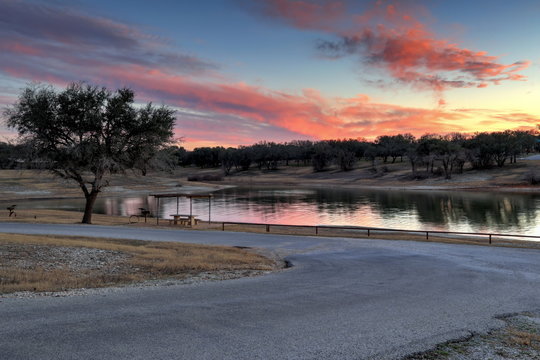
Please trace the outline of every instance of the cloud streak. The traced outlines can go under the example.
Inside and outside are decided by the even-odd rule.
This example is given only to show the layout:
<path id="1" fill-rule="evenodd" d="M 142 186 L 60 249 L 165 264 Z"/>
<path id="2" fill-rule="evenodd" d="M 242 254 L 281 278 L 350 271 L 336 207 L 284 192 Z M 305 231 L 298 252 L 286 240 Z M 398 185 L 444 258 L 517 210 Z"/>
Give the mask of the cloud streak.
<path id="1" fill-rule="evenodd" d="M 425 13 L 425 9 L 407 7 L 405 2 L 390 3 L 386 1 L 373 1 L 371 7 L 358 14 L 353 14 L 348 1 L 265 0 L 258 13 L 275 18 L 280 18 L 288 24 L 297 28 L 324 31 L 336 37 L 336 39 L 322 40 L 317 44 L 317 48 L 324 57 L 335 59 L 347 56 L 357 56 L 363 64 L 380 69 L 399 82 L 412 85 L 418 88 L 433 90 L 440 94 L 447 89 L 473 87 L 481 88 L 507 81 L 522 81 L 526 79 L 520 72 L 530 66 L 530 61 L 521 60 L 510 64 L 499 63 L 498 57 L 460 47 L 445 39 L 440 39 L 412 14 Z M 325 18 L 324 13 L 330 14 Z"/>
<path id="2" fill-rule="evenodd" d="M 16 55 L 18 61 L 22 61 L 61 72 L 65 63 L 79 65 L 94 66 L 102 63 L 123 64 L 137 64 L 143 66 L 158 66 L 169 71 L 198 75 L 217 70 L 217 64 L 186 54 L 168 51 L 166 42 L 157 37 L 148 35 L 131 26 L 101 17 L 93 17 L 61 7 L 14 0 L 0 1 L 0 60 L 2 64 L 9 64 L 11 56 Z"/>

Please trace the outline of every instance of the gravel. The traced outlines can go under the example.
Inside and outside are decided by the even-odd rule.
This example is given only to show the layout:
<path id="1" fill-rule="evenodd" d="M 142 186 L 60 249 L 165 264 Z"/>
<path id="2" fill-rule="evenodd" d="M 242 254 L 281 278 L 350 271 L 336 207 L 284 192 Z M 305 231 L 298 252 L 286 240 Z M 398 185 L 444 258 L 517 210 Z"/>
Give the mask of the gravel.
<path id="1" fill-rule="evenodd" d="M 66 269 L 75 272 L 89 270 L 96 270 L 105 268 L 112 273 L 119 271 L 119 265 L 131 257 L 131 256 L 123 252 L 83 247 L 64 247 L 28 244 L 23 245 L 15 244 L 5 244 L 0 246 L 0 256 L 2 260 L 1 266 L 15 266 L 24 269 L 40 268 L 46 271 L 58 269 Z"/>
<path id="2" fill-rule="evenodd" d="M 510 360 L 516 359 L 531 360 L 540 360 L 540 312 L 527 312 L 520 314 L 500 317 L 500 319 L 506 322 L 506 327 L 483 334 L 471 334 L 468 338 L 460 340 L 447 342 L 438 346 L 434 349 L 430 351 L 409 356 L 403 360 L 469 360 L 473 359 Z"/>

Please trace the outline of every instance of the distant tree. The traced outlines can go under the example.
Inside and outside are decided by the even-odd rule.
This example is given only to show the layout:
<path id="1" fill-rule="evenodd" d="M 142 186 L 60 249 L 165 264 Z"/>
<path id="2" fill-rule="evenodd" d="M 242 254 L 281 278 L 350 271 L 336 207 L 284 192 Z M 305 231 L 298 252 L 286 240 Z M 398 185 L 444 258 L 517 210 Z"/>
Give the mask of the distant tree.
<path id="1" fill-rule="evenodd" d="M 433 151 L 437 160 L 439 160 L 442 165 L 445 176 L 446 179 L 450 179 L 454 167 L 458 162 L 459 157 L 461 148 L 458 143 L 452 141 L 451 135 L 444 137 L 440 137 L 434 141 L 433 146 Z"/>
<path id="2" fill-rule="evenodd" d="M 226 176 L 229 175 L 232 168 L 234 164 L 235 158 L 235 154 L 240 150 L 238 150 L 234 148 L 230 147 L 226 149 L 224 148 L 221 150 L 219 155 L 221 166 Z"/>
<path id="3" fill-rule="evenodd" d="M 490 133 L 485 132 L 481 133 L 476 133 L 464 143 L 464 146 L 467 150 L 467 158 L 471 165 L 472 169 L 486 169 L 492 167 L 493 163 L 493 151 L 494 143 L 493 145 L 494 137 Z"/>
<path id="4" fill-rule="evenodd" d="M 377 149 L 378 156 L 383 157 L 383 162 L 387 162 L 388 157 L 392 157 L 392 163 L 395 163 L 396 158 L 400 157 L 402 162 L 403 156 L 407 154 L 409 149 L 411 145 L 414 141 L 414 136 L 410 134 L 397 134 L 399 135 L 387 136 L 388 135 L 378 137 L 375 142 Z"/>
<path id="5" fill-rule="evenodd" d="M 194 149 L 190 154 L 190 161 L 197 166 L 201 168 L 209 168 L 218 167 L 220 164 L 220 153 L 225 149 L 222 147 L 200 147 Z"/>
<path id="6" fill-rule="evenodd" d="M 188 152 L 184 147 L 172 146 L 171 148 L 172 154 L 175 160 L 176 165 L 178 165 L 184 167 L 190 164 L 188 156 Z"/>
<path id="7" fill-rule="evenodd" d="M 372 143 L 369 143 L 366 147 L 364 153 L 364 158 L 369 161 L 371 162 L 371 166 L 372 170 L 376 170 L 376 158 L 378 154 L 379 153 L 376 145 Z"/>
<path id="8" fill-rule="evenodd" d="M 416 150 L 417 154 L 422 160 L 422 161 L 426 166 L 426 174 L 433 173 L 434 164 L 435 160 L 435 150 L 440 140 L 438 135 L 434 134 L 425 134 L 417 140 Z"/>
<path id="9" fill-rule="evenodd" d="M 173 135 L 174 111 L 165 106 L 155 107 L 150 103 L 140 108 L 134 106 L 134 90 L 125 88 L 112 92 L 104 88 L 82 83 L 72 83 L 65 90 L 57 92 L 50 86 L 37 85 L 25 88 L 14 105 L 4 110 L 8 126 L 17 130 L 23 141 L 31 145 L 42 166 L 61 178 L 74 180 L 83 191 L 86 201 L 82 223 L 91 223 L 93 206 L 98 195 L 109 182 L 110 175 L 130 169 L 146 169 L 146 165 L 159 150 L 170 142 Z"/>
<path id="10" fill-rule="evenodd" d="M 314 152 L 312 158 L 312 167 L 315 172 L 319 172 L 324 170 L 330 165 L 332 158 L 332 149 L 326 142 L 322 141 L 315 144 L 314 148 Z"/>
<path id="11" fill-rule="evenodd" d="M 252 152 L 250 147 L 240 146 L 236 152 L 234 153 L 234 157 L 233 157 L 236 170 L 239 171 L 246 171 L 250 168 L 252 160 Z"/>
<path id="12" fill-rule="evenodd" d="M 535 150 L 535 147 L 537 143 L 537 131 L 524 131 L 516 130 L 511 132 L 512 145 L 511 148 L 511 163 L 517 163 L 517 156 L 524 153 L 529 153 Z"/>
<path id="13" fill-rule="evenodd" d="M 294 149 L 295 159 L 298 166 L 299 166 L 301 161 L 304 165 L 308 165 L 311 160 L 314 153 L 314 142 L 307 140 L 296 140 L 289 143 L 289 145 Z"/>

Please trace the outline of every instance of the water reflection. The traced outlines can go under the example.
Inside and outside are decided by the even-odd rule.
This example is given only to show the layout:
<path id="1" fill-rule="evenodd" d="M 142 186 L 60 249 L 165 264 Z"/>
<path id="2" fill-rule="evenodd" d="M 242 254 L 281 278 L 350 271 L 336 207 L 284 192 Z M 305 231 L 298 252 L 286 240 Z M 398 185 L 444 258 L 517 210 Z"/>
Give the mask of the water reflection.
<path id="1" fill-rule="evenodd" d="M 540 228 L 536 228 L 537 210 L 540 196 L 535 194 L 512 194 L 479 192 L 405 191 L 372 191 L 348 189 L 306 189 L 232 188 L 215 193 L 211 209 L 213 220 L 229 221 L 321 225 L 351 225 L 393 228 L 447 230 L 452 231 L 486 231 L 540 235 Z M 140 207 L 149 208 L 155 213 L 155 198 L 147 196 L 140 197 L 104 198 L 98 199 L 95 211 L 99 213 L 127 216 L 138 213 Z M 84 205 L 82 200 L 50 200 L 21 204 L 21 208 L 27 207 L 56 208 L 82 210 Z M 174 213 L 190 213 L 189 200 L 181 197 L 177 207 L 176 198 L 160 200 L 160 214 L 165 218 Z M 193 199 L 192 212 L 206 220 L 208 216 L 208 201 L 204 199 Z"/>

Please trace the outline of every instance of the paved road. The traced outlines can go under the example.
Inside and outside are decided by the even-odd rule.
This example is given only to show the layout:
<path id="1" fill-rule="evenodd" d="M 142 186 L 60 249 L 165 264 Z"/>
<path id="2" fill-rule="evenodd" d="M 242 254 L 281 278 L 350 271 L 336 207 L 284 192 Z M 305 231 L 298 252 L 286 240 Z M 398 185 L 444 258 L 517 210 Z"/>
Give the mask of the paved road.
<path id="1" fill-rule="evenodd" d="M 71 234 L 263 247 L 281 252 L 295 265 L 292 269 L 260 277 L 193 285 L 135 288 L 99 292 L 94 295 L 21 299 L 9 298 L 0 299 L 0 358 L 8 359 L 390 359 L 427 348 L 439 342 L 465 335 L 472 331 L 482 331 L 501 324 L 494 315 L 540 309 L 540 251 L 410 242 L 360 240 L 212 232 L 149 230 L 113 227 L 12 224 L 0 223 L 0 232 Z"/>

